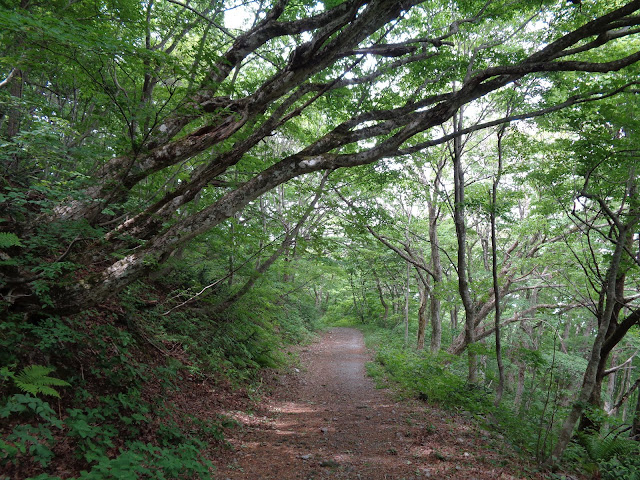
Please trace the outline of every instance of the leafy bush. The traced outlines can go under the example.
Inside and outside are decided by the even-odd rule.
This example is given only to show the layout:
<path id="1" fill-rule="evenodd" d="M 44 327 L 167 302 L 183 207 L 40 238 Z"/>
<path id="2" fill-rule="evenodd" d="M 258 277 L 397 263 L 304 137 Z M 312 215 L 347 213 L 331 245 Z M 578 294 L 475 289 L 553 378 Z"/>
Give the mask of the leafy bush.
<path id="1" fill-rule="evenodd" d="M 182 479 L 195 479 L 206 480 L 212 478 L 210 471 L 213 467 L 210 461 L 201 459 L 202 443 L 194 442 L 183 444 L 176 447 L 158 447 L 148 443 L 138 442 L 133 442 L 126 450 L 122 450 L 116 457 L 112 458 L 104 456 L 97 459 L 95 464 L 89 471 L 82 471 L 80 475 L 67 480 L 114 480 L 129 479 L 133 480 L 151 478 L 155 480 Z M 53 477 L 46 474 L 42 474 L 27 480 L 60 480 L 59 477 Z"/>
<path id="2" fill-rule="evenodd" d="M 601 476 L 603 480 L 640 480 L 640 453 L 635 455 L 623 456 L 615 456 L 608 460 L 601 461 L 599 465 Z"/>
<path id="3" fill-rule="evenodd" d="M 115 458 L 103 457 L 96 459 L 96 463 L 89 472 L 83 471 L 77 480 L 111 480 L 149 478 L 161 480 L 168 479 L 211 479 L 209 469 L 214 467 L 209 460 L 202 459 L 201 452 L 205 445 L 200 442 L 193 441 L 173 447 L 160 447 L 147 443 L 133 442 Z"/>
<path id="4" fill-rule="evenodd" d="M 21 394 L 15 394 L 7 399 L 6 403 L 0 408 L 0 418 L 8 418 L 16 414 L 26 421 L 38 422 L 34 425 L 27 423 L 20 423 L 14 426 L 10 432 L 0 442 L 0 466 L 6 465 L 10 462 L 18 462 L 26 460 L 30 460 L 39 464 L 43 467 L 47 466 L 54 455 L 52 449 L 54 442 L 53 431 L 63 429 L 63 423 L 57 419 L 55 413 L 48 403 L 34 396 Z"/>

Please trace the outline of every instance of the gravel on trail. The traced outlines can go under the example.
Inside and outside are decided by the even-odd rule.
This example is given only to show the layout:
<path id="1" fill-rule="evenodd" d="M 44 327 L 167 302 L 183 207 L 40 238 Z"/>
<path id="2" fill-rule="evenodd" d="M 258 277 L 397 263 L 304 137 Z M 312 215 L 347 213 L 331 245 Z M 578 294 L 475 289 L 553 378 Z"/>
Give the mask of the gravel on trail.
<path id="1" fill-rule="evenodd" d="M 274 390 L 262 400 L 254 413 L 228 412 L 243 426 L 231 433 L 230 443 L 233 449 L 230 454 L 221 456 L 215 476 L 219 480 L 355 479 L 370 480 L 457 479 L 492 480 L 535 479 L 542 478 L 507 449 L 500 437 L 481 429 L 467 416 L 448 413 L 415 400 L 400 399 L 387 389 L 377 389 L 373 380 L 366 375 L 365 365 L 370 358 L 359 329 L 333 328 L 325 333 L 315 342 L 301 349 L 301 365 L 281 375 Z"/>

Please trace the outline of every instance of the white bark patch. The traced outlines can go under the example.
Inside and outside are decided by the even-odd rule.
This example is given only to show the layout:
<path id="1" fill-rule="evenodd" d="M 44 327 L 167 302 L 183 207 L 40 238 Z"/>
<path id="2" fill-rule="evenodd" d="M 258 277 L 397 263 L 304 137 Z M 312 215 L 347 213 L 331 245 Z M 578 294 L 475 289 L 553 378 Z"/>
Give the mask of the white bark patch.
<path id="1" fill-rule="evenodd" d="M 128 272 L 130 266 L 136 263 L 137 255 L 131 254 L 126 257 L 120 260 L 112 265 L 107 269 L 106 269 L 105 273 L 112 277 L 119 278 L 125 276 Z"/>
<path id="2" fill-rule="evenodd" d="M 162 124 L 159 128 L 160 132 L 164 133 L 164 132 L 168 131 L 168 127 L 164 124 Z"/>
<path id="3" fill-rule="evenodd" d="M 323 158 L 319 156 L 315 156 L 317 157 L 311 157 L 304 160 L 299 163 L 300 168 L 313 168 L 317 166 L 322 162 Z"/>

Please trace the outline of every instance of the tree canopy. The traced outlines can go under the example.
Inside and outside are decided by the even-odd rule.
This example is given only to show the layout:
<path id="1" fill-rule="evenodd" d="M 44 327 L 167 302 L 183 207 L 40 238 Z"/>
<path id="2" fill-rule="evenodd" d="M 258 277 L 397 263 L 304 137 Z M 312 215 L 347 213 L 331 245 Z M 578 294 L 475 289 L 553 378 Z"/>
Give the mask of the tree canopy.
<path id="1" fill-rule="evenodd" d="M 86 4 L 10 4 L 3 15 L 4 89 L 6 104 L 7 176 L 17 183 L 48 181 L 61 177 L 77 194 L 59 197 L 39 222 L 73 221 L 86 225 L 100 239 L 83 254 L 113 257 L 55 297 L 54 303 L 71 310 L 99 300 L 141 276 L 185 242 L 225 221 L 264 193 L 293 178 L 314 171 L 362 165 L 396 157 L 400 163 L 410 155 L 445 142 L 462 132 L 444 133 L 437 130 L 465 105 L 510 88 L 521 98 L 510 115 L 492 115 L 464 131 L 475 130 L 506 121 L 525 118 L 629 90 L 637 83 L 628 73 L 638 60 L 636 2 L 577 8 L 555 2 L 457 2 L 433 2 L 357 1 L 314 3 L 288 2 L 246 7 L 254 16 L 253 24 L 242 31 L 225 27 L 225 20 L 237 14 L 235 6 L 210 2 L 135 3 L 126 1 Z M 290 148 L 274 155 L 259 153 L 264 141 L 279 137 L 295 138 Z M 31 145 L 24 129 L 50 129 L 50 143 Z M 558 93 L 559 75 L 587 74 L 590 78 Z M 25 227 L 16 222 L 10 228 L 21 238 Z M 31 283 L 22 275 L 17 277 L 25 288 Z"/>

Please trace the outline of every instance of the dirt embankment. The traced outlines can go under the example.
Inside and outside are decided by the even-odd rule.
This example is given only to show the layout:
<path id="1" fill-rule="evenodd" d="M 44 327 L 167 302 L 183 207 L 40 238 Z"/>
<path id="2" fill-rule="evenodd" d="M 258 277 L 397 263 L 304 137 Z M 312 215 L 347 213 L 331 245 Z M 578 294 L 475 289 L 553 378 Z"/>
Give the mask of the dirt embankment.
<path id="1" fill-rule="evenodd" d="M 396 401 L 389 391 L 376 389 L 372 380 L 366 376 L 364 364 L 370 359 L 361 334 L 356 329 L 334 328 L 302 352 L 303 367 L 283 376 L 274 392 L 254 415 L 232 413 L 243 425 L 230 440 L 234 448 L 233 453 L 220 459 L 216 476 L 220 480 L 355 479 L 474 479 L 478 480 L 543 478 L 526 471 L 521 463 L 514 463 L 513 453 L 503 450 L 500 439 L 474 426 L 469 420 L 434 409 L 420 402 Z"/>

